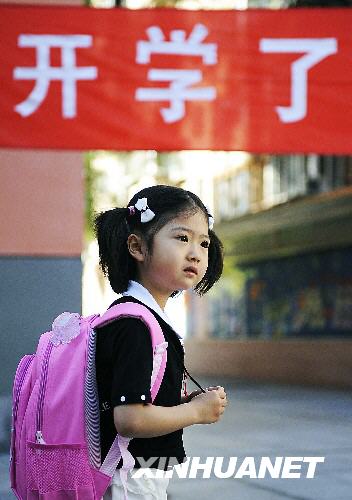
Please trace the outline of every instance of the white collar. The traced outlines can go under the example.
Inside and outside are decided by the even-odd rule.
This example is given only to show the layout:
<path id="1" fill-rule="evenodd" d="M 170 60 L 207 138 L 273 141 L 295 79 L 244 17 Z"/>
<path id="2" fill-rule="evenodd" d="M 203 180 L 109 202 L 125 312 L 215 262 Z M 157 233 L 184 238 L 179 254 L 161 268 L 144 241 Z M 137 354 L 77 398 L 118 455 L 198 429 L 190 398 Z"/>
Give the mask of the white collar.
<path id="1" fill-rule="evenodd" d="M 134 280 L 130 280 L 127 291 L 122 293 L 123 296 L 131 296 L 138 300 L 155 311 L 175 332 L 180 339 L 181 336 L 176 330 L 170 319 L 166 314 L 161 308 L 152 295 L 144 286 Z"/>

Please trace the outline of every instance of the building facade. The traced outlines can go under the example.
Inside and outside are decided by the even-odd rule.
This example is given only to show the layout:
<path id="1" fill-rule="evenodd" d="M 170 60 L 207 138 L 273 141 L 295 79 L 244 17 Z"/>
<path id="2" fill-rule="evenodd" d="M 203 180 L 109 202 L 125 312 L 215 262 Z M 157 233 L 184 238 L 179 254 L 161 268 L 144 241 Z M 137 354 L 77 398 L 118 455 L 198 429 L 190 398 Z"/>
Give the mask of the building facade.
<path id="1" fill-rule="evenodd" d="M 216 350 L 221 363 L 211 365 L 219 374 L 282 382 L 339 386 L 352 386 L 352 362 L 352 236 L 352 163 L 350 157 L 337 157 L 297 156 L 252 158 L 255 164 L 225 173 L 214 180 L 214 190 L 216 231 L 224 243 L 226 258 L 225 273 L 220 286 L 210 295 L 205 305 L 194 296 L 189 299 L 194 306 L 190 310 L 190 331 L 197 331 L 196 325 L 197 317 L 202 317 L 203 330 L 190 339 L 188 347 L 191 364 L 198 373 L 205 373 L 202 360 Z M 203 355 L 193 359 L 192 353 L 197 351 Z"/>

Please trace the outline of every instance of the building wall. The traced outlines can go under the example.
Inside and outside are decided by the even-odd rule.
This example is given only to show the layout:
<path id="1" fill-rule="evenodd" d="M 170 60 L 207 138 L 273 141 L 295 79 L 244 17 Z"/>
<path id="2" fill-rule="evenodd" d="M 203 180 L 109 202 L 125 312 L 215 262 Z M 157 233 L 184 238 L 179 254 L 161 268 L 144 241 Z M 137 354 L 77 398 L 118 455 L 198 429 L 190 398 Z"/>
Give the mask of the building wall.
<path id="1" fill-rule="evenodd" d="M 345 388 L 352 388 L 352 341 L 339 339 L 319 340 L 302 340 L 298 339 L 277 341 L 257 340 L 248 340 L 244 341 L 211 339 L 203 340 L 190 339 L 185 342 L 186 355 L 185 364 L 193 376 L 209 376 L 214 377 L 213 383 L 216 384 L 216 377 L 228 376 L 263 382 L 305 385 L 313 385 L 322 387 Z"/>
<path id="2" fill-rule="evenodd" d="M 54 318 L 64 310 L 81 311 L 81 257 L 83 233 L 83 162 L 81 153 L 52 151 L 0 149 L 0 305 L 1 315 L 0 338 L 0 451 L 6 451 L 9 445 L 12 383 L 17 364 L 23 355 L 34 351 L 40 334 L 49 329 Z M 83 2 L 75 0 L 17 1 L 0 2 L 0 3 L 78 5 Z"/>
<path id="3" fill-rule="evenodd" d="M 0 220 L 0 255 L 13 256 L 23 255 L 40 257 L 45 256 L 80 257 L 82 246 L 83 200 L 82 157 L 81 153 L 71 153 L 55 151 L 49 152 L 26 150 L 16 150 L 0 149 L 1 196 L 0 205 L 2 216 Z"/>

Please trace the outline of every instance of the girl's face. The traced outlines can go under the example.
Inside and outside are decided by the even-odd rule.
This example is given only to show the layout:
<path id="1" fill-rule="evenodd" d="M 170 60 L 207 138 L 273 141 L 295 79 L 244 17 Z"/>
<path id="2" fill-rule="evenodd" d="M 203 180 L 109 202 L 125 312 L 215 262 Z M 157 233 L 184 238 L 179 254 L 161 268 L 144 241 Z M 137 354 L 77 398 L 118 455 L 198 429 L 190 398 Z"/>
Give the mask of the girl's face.
<path id="1" fill-rule="evenodd" d="M 185 290 L 195 286 L 205 275 L 208 264 L 208 249 L 210 242 L 208 234 L 208 221 L 204 213 L 199 210 L 193 215 L 187 217 L 183 216 L 176 217 L 164 226 L 154 237 L 152 255 L 147 255 L 143 262 L 138 263 L 139 271 L 139 279 L 142 285 L 146 287 L 163 309 L 171 293 L 176 290 Z"/>

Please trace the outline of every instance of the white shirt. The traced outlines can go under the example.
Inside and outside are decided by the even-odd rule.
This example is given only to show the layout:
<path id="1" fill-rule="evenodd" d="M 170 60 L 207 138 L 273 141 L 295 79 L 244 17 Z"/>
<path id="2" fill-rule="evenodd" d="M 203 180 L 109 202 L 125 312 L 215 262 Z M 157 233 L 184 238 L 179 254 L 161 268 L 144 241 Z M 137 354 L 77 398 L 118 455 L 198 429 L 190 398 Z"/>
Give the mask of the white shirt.
<path id="1" fill-rule="evenodd" d="M 127 291 L 122 293 L 123 296 L 131 296 L 138 300 L 155 311 L 175 332 L 179 338 L 182 344 L 183 344 L 181 335 L 175 330 L 175 328 L 170 319 L 166 314 L 161 308 L 152 295 L 144 286 L 134 280 L 130 280 L 129 285 Z"/>

